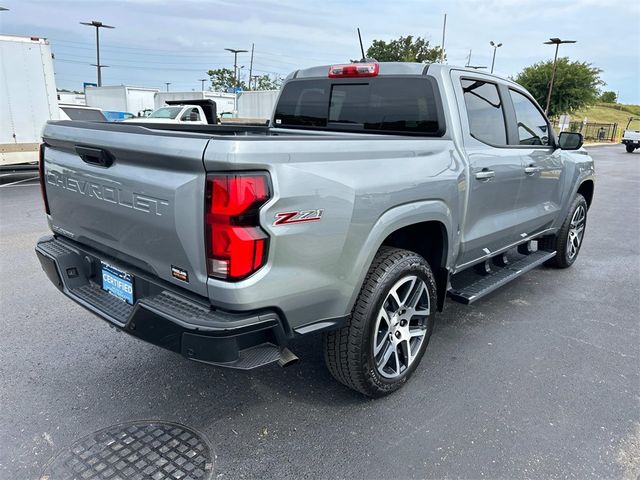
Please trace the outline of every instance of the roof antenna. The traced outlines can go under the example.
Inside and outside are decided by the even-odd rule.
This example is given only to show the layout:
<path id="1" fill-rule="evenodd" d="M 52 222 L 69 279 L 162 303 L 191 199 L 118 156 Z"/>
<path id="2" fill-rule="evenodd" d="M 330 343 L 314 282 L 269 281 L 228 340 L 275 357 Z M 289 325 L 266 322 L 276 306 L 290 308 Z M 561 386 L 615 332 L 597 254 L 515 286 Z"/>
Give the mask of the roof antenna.
<path id="1" fill-rule="evenodd" d="M 366 59 L 362 41 L 361 35 L 359 27 L 357 27 L 357 29 L 359 40 L 362 56 L 362 57 L 361 61 L 365 63 Z"/>

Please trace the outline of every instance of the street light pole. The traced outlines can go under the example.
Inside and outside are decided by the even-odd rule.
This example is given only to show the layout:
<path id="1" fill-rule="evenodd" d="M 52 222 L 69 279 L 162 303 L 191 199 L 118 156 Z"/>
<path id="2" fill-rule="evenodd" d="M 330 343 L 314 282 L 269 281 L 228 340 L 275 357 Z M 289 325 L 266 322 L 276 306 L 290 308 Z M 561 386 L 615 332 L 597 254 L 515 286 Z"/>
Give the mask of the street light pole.
<path id="1" fill-rule="evenodd" d="M 551 39 L 543 44 L 556 45 L 553 66 L 552 70 L 552 74 L 549 86 L 545 110 L 545 114 L 548 115 L 553 87 L 556 73 L 558 52 L 560 44 L 569 43 L 576 43 L 576 41 L 570 40 L 562 40 L 559 38 L 549 38 Z"/>
<path id="2" fill-rule="evenodd" d="M 494 50 L 493 52 L 493 56 L 491 68 L 491 73 L 493 73 L 494 69 L 496 53 L 497 49 L 498 48 L 502 46 L 502 43 L 495 44 L 493 41 L 490 41 L 490 45 L 492 46 Z"/>
<path id="3" fill-rule="evenodd" d="M 234 54 L 234 81 L 236 89 L 238 86 L 237 65 L 237 57 L 238 53 L 242 53 L 249 52 L 246 50 L 239 49 L 225 48 L 226 51 L 229 51 Z"/>
<path id="4" fill-rule="evenodd" d="M 170 82 L 165 82 L 166 87 L 166 91 L 169 92 L 169 85 L 172 83 Z"/>
<path id="5" fill-rule="evenodd" d="M 201 91 L 204 91 L 204 83 L 208 80 L 206 79 L 199 79 L 200 82 L 201 80 Z"/>
<path id="6" fill-rule="evenodd" d="M 96 64 L 94 65 L 97 69 L 97 83 L 98 87 L 102 86 L 101 68 L 108 66 L 100 64 L 100 58 L 99 35 L 99 29 L 102 28 L 114 29 L 114 26 L 106 25 L 99 21 L 94 21 L 88 22 L 80 22 L 81 25 L 91 26 L 96 28 Z"/>

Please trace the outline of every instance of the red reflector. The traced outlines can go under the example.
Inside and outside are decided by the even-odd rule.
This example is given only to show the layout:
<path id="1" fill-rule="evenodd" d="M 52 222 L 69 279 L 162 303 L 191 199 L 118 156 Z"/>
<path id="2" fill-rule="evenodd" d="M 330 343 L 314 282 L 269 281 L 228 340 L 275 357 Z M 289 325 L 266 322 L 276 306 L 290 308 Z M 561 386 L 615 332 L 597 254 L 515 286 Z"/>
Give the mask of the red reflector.
<path id="1" fill-rule="evenodd" d="M 39 178 L 41 193 L 45 209 L 46 214 L 49 215 L 50 211 L 46 191 L 45 165 L 44 157 L 45 145 L 41 144 L 39 148 L 39 159 L 38 166 Z"/>
<path id="2" fill-rule="evenodd" d="M 269 198 L 269 182 L 267 174 L 233 174 L 229 175 L 212 175 L 207 180 L 207 206 L 205 220 L 207 232 L 206 240 L 208 273 L 210 276 L 233 280 L 237 280 L 247 277 L 264 265 L 266 258 L 268 236 L 259 226 L 259 209 Z"/>
<path id="3" fill-rule="evenodd" d="M 378 75 L 379 71 L 379 63 L 373 63 L 371 64 L 355 64 L 335 65 L 330 67 L 328 74 L 328 78 L 353 77 L 373 77 Z"/>

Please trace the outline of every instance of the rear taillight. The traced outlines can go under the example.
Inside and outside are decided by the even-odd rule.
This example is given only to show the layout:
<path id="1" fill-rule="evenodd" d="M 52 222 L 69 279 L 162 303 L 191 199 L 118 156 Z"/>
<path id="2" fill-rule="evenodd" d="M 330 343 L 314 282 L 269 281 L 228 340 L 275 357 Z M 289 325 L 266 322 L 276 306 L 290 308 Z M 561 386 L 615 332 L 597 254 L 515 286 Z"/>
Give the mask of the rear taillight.
<path id="1" fill-rule="evenodd" d="M 265 264 L 267 255 L 268 235 L 259 227 L 259 208 L 270 199 L 270 183 L 267 173 L 237 173 L 233 174 L 215 174 L 207 177 L 205 215 L 207 262 L 208 276 L 230 280 L 240 280 L 252 274 Z"/>
<path id="2" fill-rule="evenodd" d="M 328 74 L 329 79 L 330 78 L 359 77 L 373 77 L 378 75 L 379 71 L 379 63 L 370 63 L 362 64 L 355 64 L 335 65 L 330 67 Z"/>
<path id="3" fill-rule="evenodd" d="M 45 148 L 45 144 L 41 144 L 39 150 L 39 160 L 38 165 L 39 177 L 41 193 L 45 209 L 46 214 L 49 215 L 50 211 L 46 191 L 45 163 L 44 158 Z"/>

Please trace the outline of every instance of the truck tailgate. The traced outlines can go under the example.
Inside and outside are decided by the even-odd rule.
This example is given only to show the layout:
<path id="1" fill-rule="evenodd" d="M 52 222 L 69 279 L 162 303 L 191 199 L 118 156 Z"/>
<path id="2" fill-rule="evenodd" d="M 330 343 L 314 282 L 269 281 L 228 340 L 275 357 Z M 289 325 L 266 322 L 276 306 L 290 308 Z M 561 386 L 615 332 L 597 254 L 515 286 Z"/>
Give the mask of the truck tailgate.
<path id="1" fill-rule="evenodd" d="M 129 264 L 203 296 L 207 295 L 203 216 L 204 204 L 205 174 L 202 157 L 209 138 L 203 135 L 153 131 L 142 127 L 76 122 L 54 122 L 46 125 L 44 132 L 44 166 L 46 191 L 50 212 L 49 224 L 55 233 L 91 247 L 124 264 Z"/>

